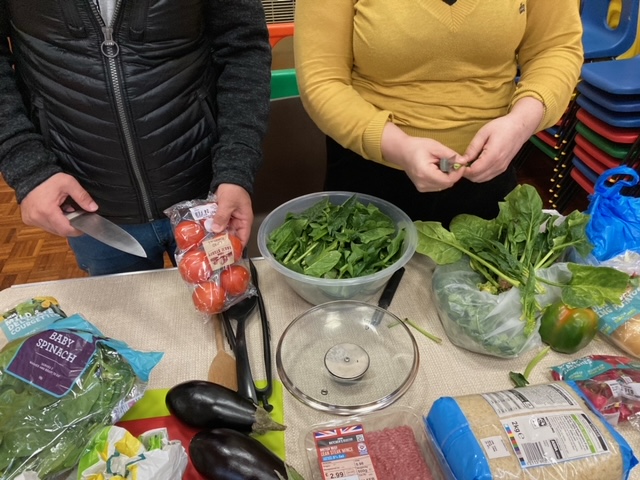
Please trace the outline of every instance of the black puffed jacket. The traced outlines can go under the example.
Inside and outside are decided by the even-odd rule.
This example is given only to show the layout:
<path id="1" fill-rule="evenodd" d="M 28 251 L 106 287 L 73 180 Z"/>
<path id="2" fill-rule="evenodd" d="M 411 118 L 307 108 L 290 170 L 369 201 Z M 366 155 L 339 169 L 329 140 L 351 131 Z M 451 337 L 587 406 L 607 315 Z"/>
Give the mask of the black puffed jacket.
<path id="1" fill-rule="evenodd" d="M 93 0 L 0 0 L 0 170 L 20 202 L 32 189 L 60 170 L 73 175 L 98 203 L 100 213 L 119 223 L 140 223 L 164 217 L 163 210 L 179 201 L 203 197 L 222 183 L 235 183 L 251 192 L 255 175 L 262 161 L 261 145 L 266 129 L 269 105 L 271 54 L 261 0 L 118 0 L 112 26 L 105 26 Z M 13 54 L 4 40 L 10 36 Z"/>

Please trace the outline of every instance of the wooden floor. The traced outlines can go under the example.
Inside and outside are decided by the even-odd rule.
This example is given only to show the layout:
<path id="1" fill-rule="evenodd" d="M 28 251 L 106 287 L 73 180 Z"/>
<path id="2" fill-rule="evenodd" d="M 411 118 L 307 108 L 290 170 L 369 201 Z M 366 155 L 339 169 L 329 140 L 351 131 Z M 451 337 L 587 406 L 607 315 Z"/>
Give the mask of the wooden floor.
<path id="1" fill-rule="evenodd" d="M 19 207 L 16 202 L 14 193 L 0 176 L 0 290 L 9 287 L 14 284 L 28 283 L 59 279 L 82 277 L 87 275 L 78 268 L 73 254 L 64 238 L 49 234 L 37 228 L 27 226 L 22 223 Z"/>
<path id="2" fill-rule="evenodd" d="M 77 267 L 74 256 L 65 239 L 47 233 L 39 229 L 27 226 L 22 223 L 19 209 L 13 192 L 0 176 L 0 290 L 19 284 L 82 277 L 87 275 Z M 546 202 L 549 196 L 550 179 L 553 166 L 549 157 L 533 152 L 519 169 L 520 182 L 534 184 Z M 567 208 L 567 212 L 576 209 L 583 211 L 587 206 L 586 192 L 580 190 Z"/>

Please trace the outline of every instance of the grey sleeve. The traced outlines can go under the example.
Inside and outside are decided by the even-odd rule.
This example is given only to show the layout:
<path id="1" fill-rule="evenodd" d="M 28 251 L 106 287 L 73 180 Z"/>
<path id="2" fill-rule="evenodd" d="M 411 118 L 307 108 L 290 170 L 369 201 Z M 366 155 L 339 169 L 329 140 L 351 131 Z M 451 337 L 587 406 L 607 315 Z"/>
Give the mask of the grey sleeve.
<path id="1" fill-rule="evenodd" d="M 57 165 L 55 155 L 45 147 L 42 136 L 35 132 L 35 128 L 29 119 L 20 93 L 17 87 L 8 39 L 10 33 L 7 7 L 5 0 L 0 0 L 0 172 L 9 186 L 15 190 L 18 202 L 22 201 L 31 190 L 56 173 L 61 172 L 61 168 Z"/>
<path id="2" fill-rule="evenodd" d="M 207 0 L 206 27 L 212 46 L 212 56 L 218 76 L 216 102 L 218 115 L 217 119 L 219 142 L 213 149 L 214 178 L 211 187 L 212 191 L 222 183 L 238 184 L 252 194 L 255 176 L 263 161 L 262 142 L 266 132 L 269 112 L 271 68 L 271 46 L 263 8 L 260 0 Z"/>

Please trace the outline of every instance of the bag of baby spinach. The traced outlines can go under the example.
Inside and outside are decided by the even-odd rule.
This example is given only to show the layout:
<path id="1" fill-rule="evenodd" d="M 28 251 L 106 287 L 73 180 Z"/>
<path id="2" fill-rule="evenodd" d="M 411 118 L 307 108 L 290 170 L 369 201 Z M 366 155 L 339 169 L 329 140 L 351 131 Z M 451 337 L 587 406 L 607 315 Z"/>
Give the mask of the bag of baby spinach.
<path id="1" fill-rule="evenodd" d="M 123 342 L 106 337 L 93 325 L 78 314 L 66 318 L 62 318 L 43 328 L 9 343 L 0 352 L 0 480 L 11 480 L 26 472 L 33 472 L 44 480 L 54 479 L 75 467 L 92 437 L 104 427 L 115 423 L 143 394 L 151 371 L 162 357 L 161 353 L 152 352 L 144 353 L 133 350 Z"/>

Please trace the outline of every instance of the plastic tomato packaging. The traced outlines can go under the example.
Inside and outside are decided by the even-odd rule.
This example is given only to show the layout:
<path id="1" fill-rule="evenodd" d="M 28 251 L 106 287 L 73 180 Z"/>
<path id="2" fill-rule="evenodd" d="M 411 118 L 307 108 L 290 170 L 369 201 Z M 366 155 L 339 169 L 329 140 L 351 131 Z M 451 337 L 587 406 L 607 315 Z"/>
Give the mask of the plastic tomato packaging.
<path id="1" fill-rule="evenodd" d="M 217 233 L 212 232 L 213 217 L 217 209 L 216 197 L 212 195 L 206 199 L 199 199 L 180 202 L 165 210 L 165 214 L 169 217 L 177 246 L 175 256 L 178 271 L 189 288 L 194 306 L 200 312 L 206 315 L 221 313 L 244 298 L 256 294 L 249 268 L 249 263 L 242 253 L 244 249 L 241 241 L 232 229 Z"/>
<path id="2" fill-rule="evenodd" d="M 640 362 L 622 356 L 600 355 L 590 355 L 577 360 L 571 361 L 552 368 L 552 377 L 556 380 L 573 380 L 598 412 L 599 411 L 609 423 L 615 426 L 621 423 L 630 421 L 636 428 L 640 428 Z"/>

